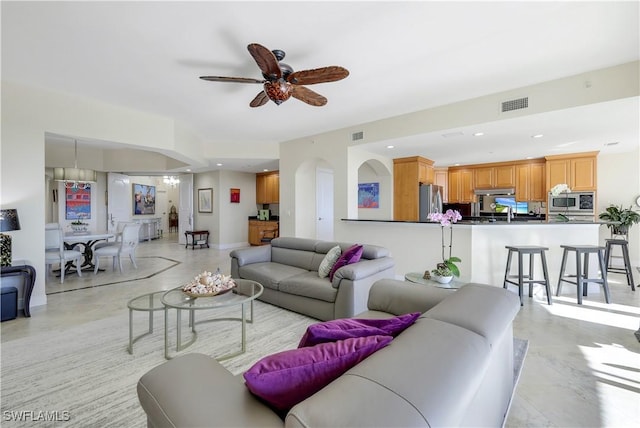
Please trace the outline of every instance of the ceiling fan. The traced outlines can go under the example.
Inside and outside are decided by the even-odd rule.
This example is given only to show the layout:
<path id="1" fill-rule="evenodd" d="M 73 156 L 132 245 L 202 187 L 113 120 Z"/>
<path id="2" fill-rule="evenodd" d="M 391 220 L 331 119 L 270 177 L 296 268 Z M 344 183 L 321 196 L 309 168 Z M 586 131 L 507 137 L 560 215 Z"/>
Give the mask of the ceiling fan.
<path id="1" fill-rule="evenodd" d="M 263 89 L 250 103 L 250 107 L 259 107 L 271 100 L 278 105 L 290 98 L 291 96 L 313 106 L 324 106 L 327 102 L 327 98 L 301 85 L 307 85 L 337 81 L 343 79 L 349 75 L 348 69 L 338 66 L 331 66 L 294 72 L 291 66 L 281 62 L 285 56 L 285 52 L 281 50 L 270 50 L 259 44 L 254 43 L 247 46 L 248 50 L 262 72 L 264 79 L 215 76 L 201 76 L 200 79 L 210 81 L 263 84 Z"/>

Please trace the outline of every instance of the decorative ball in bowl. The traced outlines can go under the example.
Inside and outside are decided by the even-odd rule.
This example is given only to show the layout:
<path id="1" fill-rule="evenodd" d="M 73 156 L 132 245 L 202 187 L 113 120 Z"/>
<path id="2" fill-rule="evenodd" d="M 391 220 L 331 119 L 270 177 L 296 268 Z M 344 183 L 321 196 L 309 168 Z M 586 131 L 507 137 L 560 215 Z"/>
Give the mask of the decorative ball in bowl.
<path id="1" fill-rule="evenodd" d="M 195 276 L 192 281 L 182 287 L 183 292 L 193 298 L 202 297 L 209 297 L 219 295 L 228 292 L 237 285 L 230 275 L 224 275 L 218 272 L 214 273 L 205 271 Z"/>

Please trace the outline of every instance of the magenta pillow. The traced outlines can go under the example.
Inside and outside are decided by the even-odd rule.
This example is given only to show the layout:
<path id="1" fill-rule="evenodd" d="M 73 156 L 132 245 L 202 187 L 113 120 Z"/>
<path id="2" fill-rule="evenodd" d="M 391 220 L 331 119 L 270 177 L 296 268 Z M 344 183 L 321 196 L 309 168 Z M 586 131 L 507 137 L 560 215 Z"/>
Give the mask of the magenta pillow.
<path id="1" fill-rule="evenodd" d="M 313 324 L 308 327 L 298 346 L 299 348 L 309 346 L 313 346 L 317 344 L 350 338 L 362 337 L 378 335 L 387 335 L 395 337 L 415 322 L 421 314 L 420 312 L 416 312 L 386 319 L 339 319 Z"/>
<path id="2" fill-rule="evenodd" d="M 268 356 L 258 361 L 243 375 L 248 389 L 255 395 L 259 397 L 279 412 L 287 412 L 291 407 L 309 397 L 340 376 L 349 369 L 373 353 L 389 344 L 393 338 L 389 336 L 370 336 L 361 338 L 354 338 L 321 344 L 314 346 L 285 351 Z"/>
<path id="3" fill-rule="evenodd" d="M 346 265 L 358 262 L 362 256 L 363 250 L 363 245 L 355 244 L 343 252 L 336 262 L 331 270 L 328 278 L 332 281 L 335 273 L 338 269 Z"/>

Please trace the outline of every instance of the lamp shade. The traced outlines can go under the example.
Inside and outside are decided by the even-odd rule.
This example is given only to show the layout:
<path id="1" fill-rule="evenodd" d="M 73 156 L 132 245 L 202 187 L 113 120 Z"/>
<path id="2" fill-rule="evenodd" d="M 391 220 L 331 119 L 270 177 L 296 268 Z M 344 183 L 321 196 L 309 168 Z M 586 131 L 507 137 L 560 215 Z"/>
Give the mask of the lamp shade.
<path id="1" fill-rule="evenodd" d="M 0 212 L 0 231 L 2 232 L 20 230 L 20 225 L 18 215 L 16 209 L 2 209 Z"/>
<path id="2" fill-rule="evenodd" d="M 66 168 L 58 167 L 54 169 L 54 180 L 61 181 L 79 182 L 88 183 L 96 182 L 96 173 L 94 170 L 88 169 L 71 168 L 71 167 Z"/>

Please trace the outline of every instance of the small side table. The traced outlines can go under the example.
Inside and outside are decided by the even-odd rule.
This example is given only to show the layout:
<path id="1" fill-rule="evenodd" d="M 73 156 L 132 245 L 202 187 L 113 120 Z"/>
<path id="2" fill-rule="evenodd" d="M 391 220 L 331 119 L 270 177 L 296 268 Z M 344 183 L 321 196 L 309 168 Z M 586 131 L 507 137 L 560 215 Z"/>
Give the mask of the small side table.
<path id="1" fill-rule="evenodd" d="M 467 284 L 458 280 L 454 279 L 448 283 L 440 283 L 436 281 L 430 279 L 426 279 L 423 277 L 424 273 L 422 272 L 411 272 L 406 274 L 405 275 L 405 280 L 411 282 L 426 285 L 433 286 L 439 288 L 449 289 L 456 290 Z"/>
<path id="2" fill-rule="evenodd" d="M 132 299 L 126 304 L 129 309 L 129 344 L 127 350 L 131 355 L 133 352 L 133 344 L 138 340 L 152 333 L 153 333 L 153 319 L 155 311 L 163 310 L 164 306 L 161 300 L 162 297 L 168 290 L 164 290 L 141 295 Z M 145 311 L 149 313 L 149 324 L 148 331 L 133 338 L 133 311 Z"/>
<path id="3" fill-rule="evenodd" d="M 199 245 L 201 249 L 205 244 L 208 249 L 209 247 L 208 241 L 209 239 L 209 230 L 197 230 L 192 231 L 185 231 L 186 244 L 184 248 L 192 247 L 192 250 L 194 250 L 196 245 Z M 189 237 L 191 237 L 191 243 L 190 241 Z"/>

